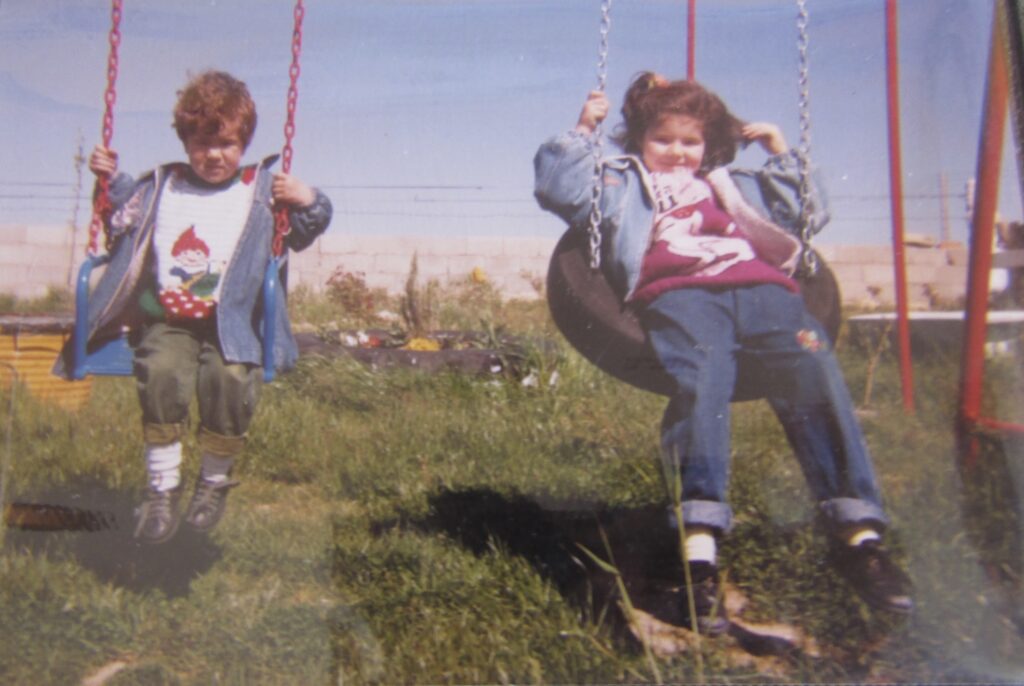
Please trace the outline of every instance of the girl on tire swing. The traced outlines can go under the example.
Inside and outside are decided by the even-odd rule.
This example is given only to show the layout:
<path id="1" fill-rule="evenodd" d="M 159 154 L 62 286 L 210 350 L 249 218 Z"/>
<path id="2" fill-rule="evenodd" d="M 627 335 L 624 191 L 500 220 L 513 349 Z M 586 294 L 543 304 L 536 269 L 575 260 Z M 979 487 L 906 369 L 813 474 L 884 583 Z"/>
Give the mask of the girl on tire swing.
<path id="1" fill-rule="evenodd" d="M 898 612 L 911 611 L 910 581 L 880 542 L 887 523 L 872 465 L 843 377 L 820 324 L 806 310 L 793 274 L 802 248 L 792 234 L 801 214 L 781 194 L 798 187 L 799 159 L 788 147 L 778 127 L 769 123 L 744 123 L 732 115 L 720 98 L 694 81 L 671 81 L 648 71 L 634 78 L 624 97 L 622 126 L 614 138 L 626 154 L 601 160 L 602 266 L 605 276 L 627 304 L 635 308 L 659 362 L 675 384 L 660 427 L 663 456 L 681 477 L 685 552 L 696 615 L 681 610 L 704 633 L 719 634 L 729 626 L 719 596 L 715 540 L 730 530 L 732 513 L 726 499 L 730 452 L 729 406 L 737 380 L 754 385 L 778 416 L 834 543 L 832 559 L 860 596 L 875 608 Z M 574 129 L 542 144 L 535 158 L 535 194 L 540 205 L 575 227 L 585 227 L 591 212 L 594 178 L 593 133 L 609 113 L 609 101 L 602 91 L 590 92 Z M 734 160 L 738 144 L 759 143 L 769 156 L 761 170 L 733 174 L 723 166 Z M 823 208 L 819 189 L 811 185 L 812 208 Z M 741 194 L 738 183 L 750 186 L 751 194 Z"/>

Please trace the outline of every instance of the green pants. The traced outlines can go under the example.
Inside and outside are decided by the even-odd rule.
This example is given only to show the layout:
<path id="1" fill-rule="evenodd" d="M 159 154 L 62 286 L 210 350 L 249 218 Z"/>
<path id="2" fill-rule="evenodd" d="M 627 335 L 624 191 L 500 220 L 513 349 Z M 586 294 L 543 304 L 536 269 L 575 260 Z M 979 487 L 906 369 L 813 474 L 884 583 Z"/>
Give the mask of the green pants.
<path id="1" fill-rule="evenodd" d="M 185 432 L 193 395 L 197 395 L 200 420 L 198 442 L 201 452 L 221 456 L 234 456 L 242 450 L 248 428 L 256 408 L 262 381 L 262 370 L 258 365 L 226 363 L 220 350 L 215 323 L 186 323 L 181 325 L 159 322 L 148 326 L 135 352 L 134 371 L 142 412 L 144 439 L 150 445 L 164 445 L 181 440 Z"/>

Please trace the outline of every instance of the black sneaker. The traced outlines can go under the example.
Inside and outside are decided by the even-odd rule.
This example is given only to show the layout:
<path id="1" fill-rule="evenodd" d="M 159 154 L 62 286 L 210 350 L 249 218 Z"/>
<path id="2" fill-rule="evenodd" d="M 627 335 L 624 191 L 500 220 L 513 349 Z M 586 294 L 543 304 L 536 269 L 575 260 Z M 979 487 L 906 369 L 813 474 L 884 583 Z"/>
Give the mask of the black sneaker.
<path id="1" fill-rule="evenodd" d="M 690 565 L 691 586 L 698 630 L 702 635 L 717 636 L 725 632 L 729 626 L 722 595 L 720 591 L 718 570 L 715 565 L 707 562 L 695 562 Z M 683 627 L 688 629 L 693 625 L 690 616 L 690 602 L 685 594 L 681 601 L 682 605 Z M 684 595 L 688 589 L 684 584 L 683 589 Z"/>
<path id="2" fill-rule="evenodd" d="M 133 536 L 141 541 L 152 544 L 161 544 L 171 539 L 177 531 L 180 521 L 179 502 L 183 488 L 179 486 L 173 489 L 161 491 L 152 488 L 148 489 L 144 500 L 135 511 L 136 525 Z"/>
<path id="3" fill-rule="evenodd" d="M 226 500 L 230 489 L 240 485 L 238 481 L 225 480 L 217 482 L 209 481 L 200 477 L 196 483 L 196 487 L 185 516 L 186 523 L 199 533 L 207 533 L 215 527 L 223 516 L 226 506 Z"/>
<path id="4" fill-rule="evenodd" d="M 841 575 L 849 582 L 864 601 L 873 608 L 898 613 L 910 613 L 913 609 L 913 601 L 911 596 L 912 584 L 906 573 L 893 562 L 888 552 L 878 540 L 870 540 L 855 546 L 838 544 L 832 550 L 832 561 Z"/>

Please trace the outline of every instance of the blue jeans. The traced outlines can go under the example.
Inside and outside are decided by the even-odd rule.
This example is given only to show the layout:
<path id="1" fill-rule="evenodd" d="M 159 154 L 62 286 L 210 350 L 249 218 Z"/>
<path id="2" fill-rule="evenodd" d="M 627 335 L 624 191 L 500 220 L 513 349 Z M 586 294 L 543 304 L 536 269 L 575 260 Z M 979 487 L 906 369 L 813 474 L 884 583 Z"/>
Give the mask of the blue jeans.
<path id="1" fill-rule="evenodd" d="M 704 525 L 723 532 L 731 527 L 732 512 L 726 501 L 730 454 L 730 403 L 734 396 L 767 398 L 782 425 L 812 493 L 829 525 L 835 528 L 864 522 L 882 528 L 887 524 L 871 461 L 843 378 L 827 338 L 817 321 L 806 311 L 801 297 L 779 286 L 766 284 L 728 289 L 683 288 L 666 292 L 646 307 L 641 316 L 659 360 L 677 384 L 661 423 L 664 459 L 677 460 L 682 479 L 683 516 L 687 525 Z"/>

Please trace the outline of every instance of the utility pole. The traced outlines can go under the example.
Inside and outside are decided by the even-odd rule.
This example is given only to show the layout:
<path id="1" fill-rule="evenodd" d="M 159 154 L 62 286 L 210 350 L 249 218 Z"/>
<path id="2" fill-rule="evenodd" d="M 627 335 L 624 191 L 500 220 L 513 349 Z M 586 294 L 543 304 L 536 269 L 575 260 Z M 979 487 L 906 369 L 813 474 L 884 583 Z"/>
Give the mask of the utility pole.
<path id="1" fill-rule="evenodd" d="M 951 240 L 951 233 L 948 202 L 948 181 L 945 171 L 940 172 L 939 180 L 940 186 L 939 192 L 940 194 L 940 213 L 941 229 L 940 244 L 948 244 Z"/>
<path id="2" fill-rule="evenodd" d="M 83 148 L 83 136 L 79 130 L 76 153 L 73 159 L 75 172 L 75 183 L 73 189 L 73 207 L 70 222 L 70 241 L 67 277 L 67 285 L 69 290 L 74 291 L 75 257 L 77 253 L 76 239 L 78 232 L 78 218 L 82 185 L 82 171 L 85 160 Z"/>
<path id="3" fill-rule="evenodd" d="M 974 210 L 975 190 L 976 182 L 974 177 L 970 177 L 965 184 L 965 214 L 969 230 L 971 223 L 971 219 Z"/>

